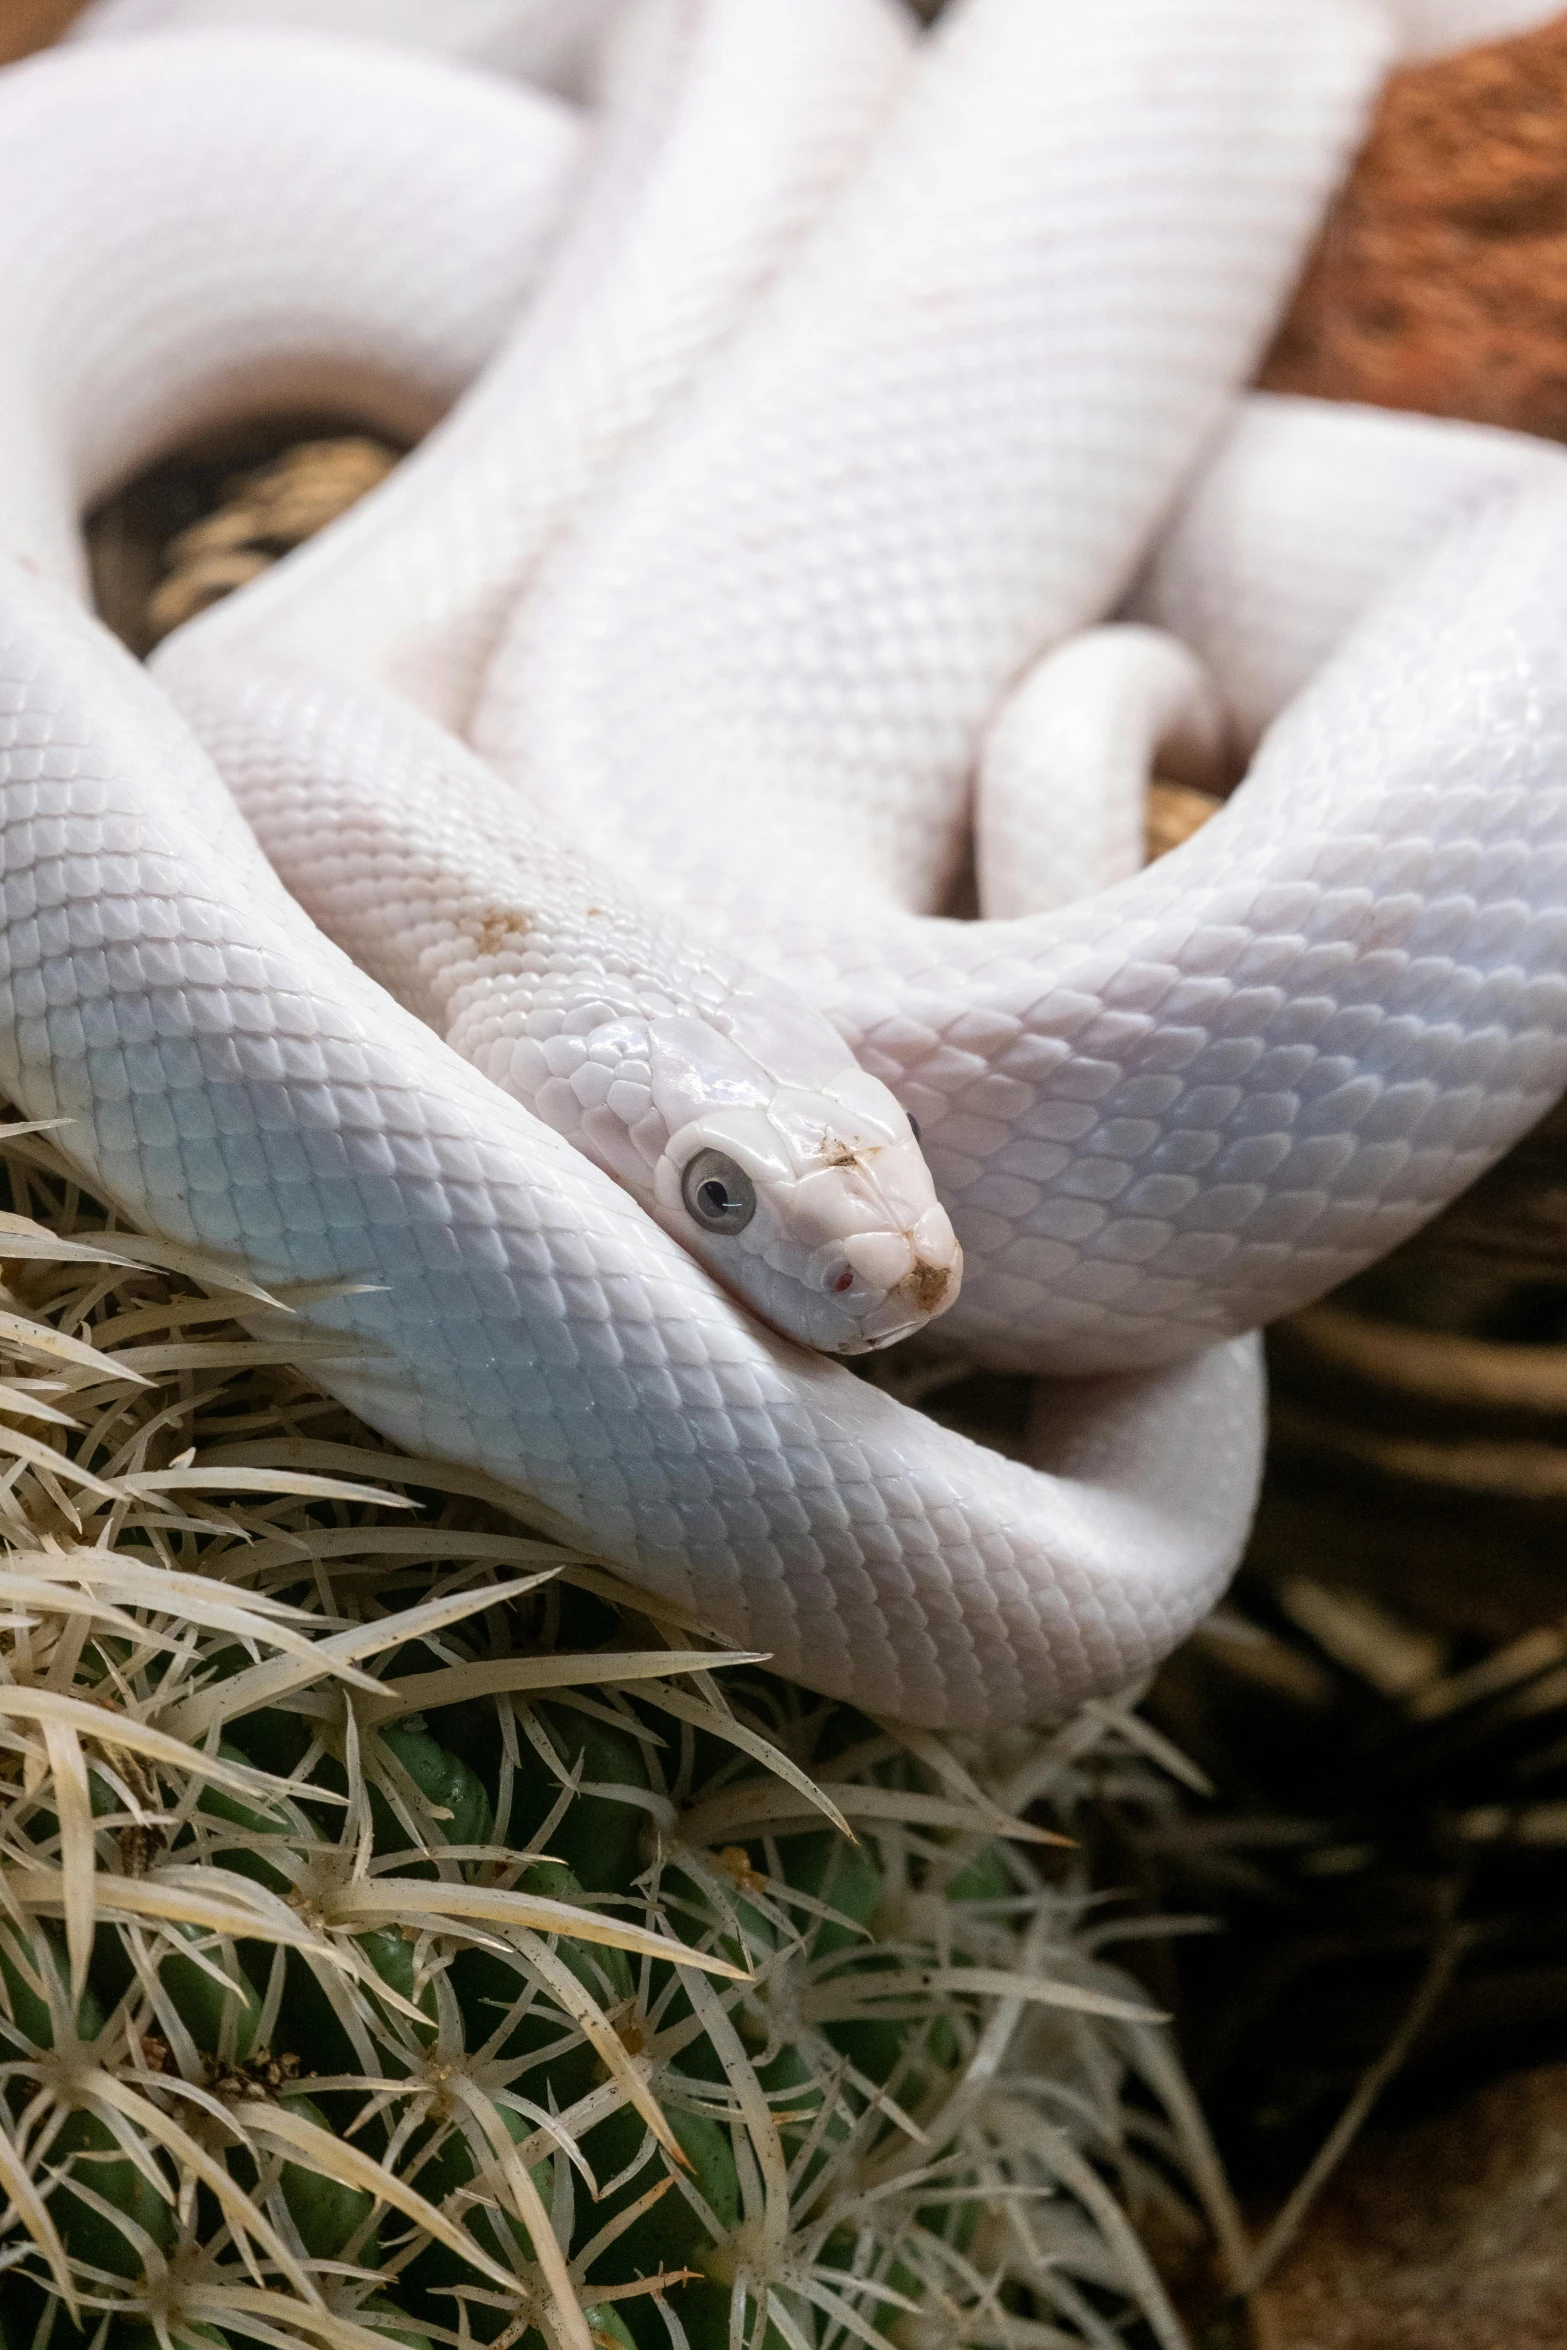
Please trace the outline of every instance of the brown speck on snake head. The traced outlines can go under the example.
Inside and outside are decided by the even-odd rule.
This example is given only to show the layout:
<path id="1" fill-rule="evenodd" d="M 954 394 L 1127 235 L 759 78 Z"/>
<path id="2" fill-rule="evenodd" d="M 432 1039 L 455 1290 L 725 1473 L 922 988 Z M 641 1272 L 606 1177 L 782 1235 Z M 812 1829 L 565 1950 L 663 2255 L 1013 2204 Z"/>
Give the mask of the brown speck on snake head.
<path id="1" fill-rule="evenodd" d="M 914 1266 L 898 1285 L 898 1294 L 907 1296 L 922 1314 L 932 1314 L 946 1295 L 952 1278 L 951 1269 L 932 1264 L 924 1259 L 916 1259 Z"/>
<path id="2" fill-rule="evenodd" d="M 483 917 L 472 935 L 475 952 L 481 956 L 500 954 L 526 937 L 530 928 L 530 917 L 519 909 L 495 908 Z"/>

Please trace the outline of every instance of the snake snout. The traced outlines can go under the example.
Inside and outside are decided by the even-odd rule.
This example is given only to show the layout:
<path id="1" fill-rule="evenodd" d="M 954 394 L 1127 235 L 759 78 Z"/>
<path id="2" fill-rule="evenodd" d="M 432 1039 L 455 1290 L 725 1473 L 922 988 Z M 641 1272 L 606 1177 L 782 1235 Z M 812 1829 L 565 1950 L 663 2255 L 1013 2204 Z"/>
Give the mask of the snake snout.
<path id="1" fill-rule="evenodd" d="M 918 1256 L 902 1287 L 916 1311 L 926 1318 L 934 1318 L 955 1301 L 961 1281 L 961 1254 L 960 1250 L 953 1263 L 937 1264 Z"/>
<path id="2" fill-rule="evenodd" d="M 955 1303 L 961 1283 L 962 1253 L 945 1212 L 939 1206 L 927 1211 L 910 1230 L 865 1232 L 846 1239 L 842 1247 L 850 1304 L 858 1306 L 855 1351 L 879 1350 L 906 1337 Z"/>

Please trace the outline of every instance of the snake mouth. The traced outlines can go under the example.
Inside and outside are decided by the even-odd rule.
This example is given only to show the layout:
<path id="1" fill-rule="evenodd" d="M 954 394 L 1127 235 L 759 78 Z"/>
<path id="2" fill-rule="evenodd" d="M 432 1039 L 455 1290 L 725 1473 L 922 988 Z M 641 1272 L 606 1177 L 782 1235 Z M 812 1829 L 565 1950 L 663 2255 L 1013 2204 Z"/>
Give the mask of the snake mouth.
<path id="1" fill-rule="evenodd" d="M 959 1252 L 952 1263 L 940 1264 L 918 1255 L 910 1269 L 866 1319 L 854 1337 L 835 1350 L 844 1355 L 881 1351 L 911 1336 L 957 1300 L 963 1263 Z"/>

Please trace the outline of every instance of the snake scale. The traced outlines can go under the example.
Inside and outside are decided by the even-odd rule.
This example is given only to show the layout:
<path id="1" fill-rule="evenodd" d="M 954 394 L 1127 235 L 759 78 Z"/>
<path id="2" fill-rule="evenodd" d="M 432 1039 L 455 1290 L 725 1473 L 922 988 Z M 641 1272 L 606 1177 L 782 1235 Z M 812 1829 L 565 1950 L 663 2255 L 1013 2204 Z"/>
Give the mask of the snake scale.
<path id="1" fill-rule="evenodd" d="M 268 1284 L 338 1284 L 298 1322 L 343 1337 L 326 1383 L 390 1438 L 492 1471 L 568 1534 L 814 1685 L 921 1723 L 978 1731 L 1042 1717 L 1143 1674 L 1213 1601 L 1243 1542 L 1261 1460 L 1259 1325 L 1370 1261 L 1474 1177 L 1567 1083 L 1567 491 L 1558 457 L 1494 435 L 1243 396 L 1391 59 L 1546 15 L 1515 0 L 1100 0 L 961 0 L 925 35 L 894 0 L 483 0 L 394 16 L 449 57 L 281 30 L 300 10 L 227 0 L 184 34 L 170 0 L 98 0 L 71 46 L 0 76 L 0 1078 L 114 1203 L 155 1231 L 232 1252 Z M 360 509 L 137 668 L 84 610 L 78 516 L 172 444 L 239 416 L 315 406 L 353 414 L 421 446 Z M 941 1311 L 936 1344 L 1037 1380 L 1019 1458 L 974 1446 L 833 1361 Z M 1213 767 L 1257 744 L 1245 781 L 1201 836 L 1137 872 L 1140 799 L 1155 755 Z M 972 854 L 981 919 L 950 912 Z"/>

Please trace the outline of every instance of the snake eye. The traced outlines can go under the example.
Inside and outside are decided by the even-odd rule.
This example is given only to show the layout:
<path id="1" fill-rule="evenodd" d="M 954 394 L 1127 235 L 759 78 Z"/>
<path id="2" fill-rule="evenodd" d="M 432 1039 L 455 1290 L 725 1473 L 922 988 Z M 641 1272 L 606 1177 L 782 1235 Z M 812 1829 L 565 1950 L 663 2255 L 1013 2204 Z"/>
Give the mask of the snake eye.
<path id="1" fill-rule="evenodd" d="M 758 1204 L 752 1181 L 732 1159 L 713 1149 L 699 1152 L 686 1167 L 682 1180 L 682 1194 L 686 1208 L 696 1222 L 709 1232 L 726 1236 L 737 1234 L 751 1222 Z"/>

